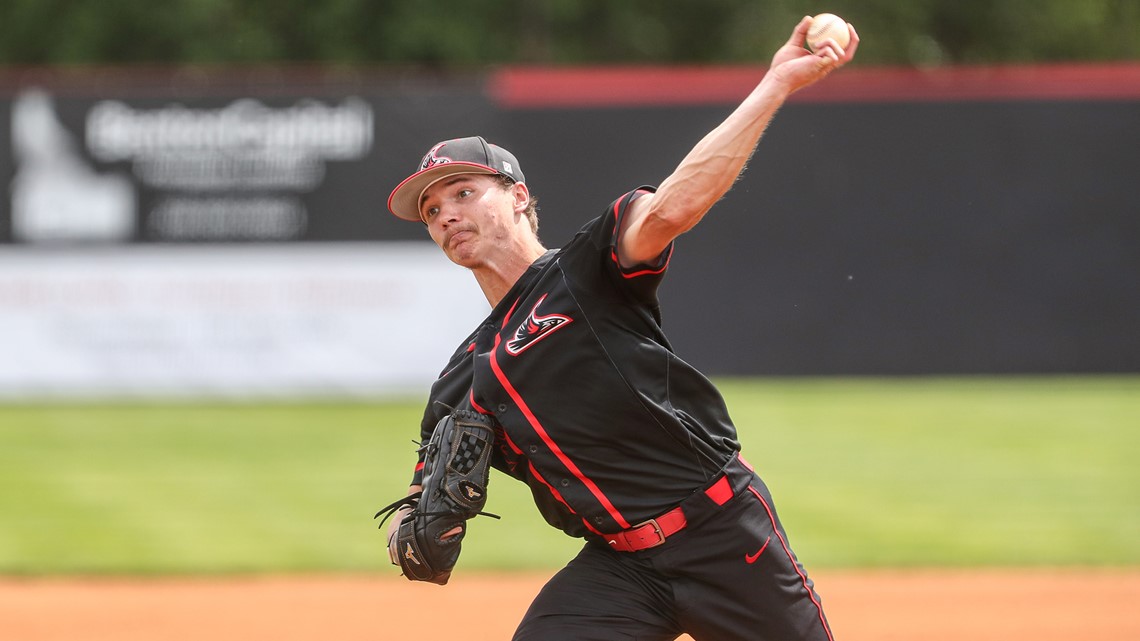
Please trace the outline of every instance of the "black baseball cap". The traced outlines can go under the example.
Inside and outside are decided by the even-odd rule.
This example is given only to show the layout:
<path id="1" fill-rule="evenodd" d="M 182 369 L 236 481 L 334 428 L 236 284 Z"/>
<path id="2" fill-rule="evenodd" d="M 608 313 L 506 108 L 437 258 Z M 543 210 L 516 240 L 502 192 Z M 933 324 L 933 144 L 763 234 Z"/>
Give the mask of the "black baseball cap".
<path id="1" fill-rule="evenodd" d="M 434 183 L 444 178 L 459 174 L 503 175 L 519 183 L 526 182 L 514 155 L 501 147 L 489 143 L 481 137 L 475 136 L 444 141 L 433 146 L 421 161 L 416 172 L 401 182 L 391 193 L 388 200 L 388 208 L 397 217 L 411 221 L 421 221 L 419 208 L 421 195 Z"/>

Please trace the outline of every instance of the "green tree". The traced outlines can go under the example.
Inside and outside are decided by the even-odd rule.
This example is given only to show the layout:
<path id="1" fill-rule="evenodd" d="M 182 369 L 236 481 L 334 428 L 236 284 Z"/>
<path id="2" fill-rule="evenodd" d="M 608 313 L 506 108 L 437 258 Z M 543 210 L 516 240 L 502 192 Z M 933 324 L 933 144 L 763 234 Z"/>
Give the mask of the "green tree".
<path id="1" fill-rule="evenodd" d="M 439 67 L 513 63 L 764 63 L 798 18 L 821 10 L 818 1 L 690 0 L 322 0 L 174 0 L 164 3 L 140 0 L 5 0 L 0 7 L 0 64 L 97 64 L 140 63 L 185 64 L 284 63 L 429 65 Z M 863 63 L 927 66 L 940 64 L 1120 60 L 1140 60 L 1140 1 L 1127 0 L 833 0 L 825 6 L 855 23 L 864 41 L 860 56 Z"/>

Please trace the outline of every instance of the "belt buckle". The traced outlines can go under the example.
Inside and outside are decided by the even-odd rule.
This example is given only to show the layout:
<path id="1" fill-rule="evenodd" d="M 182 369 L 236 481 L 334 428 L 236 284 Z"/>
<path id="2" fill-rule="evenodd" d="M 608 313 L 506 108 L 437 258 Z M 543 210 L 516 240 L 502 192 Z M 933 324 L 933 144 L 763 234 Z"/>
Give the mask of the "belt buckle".
<path id="1" fill-rule="evenodd" d="M 666 536 L 662 530 L 656 519 L 650 519 L 635 526 L 632 530 L 639 531 L 639 538 L 640 536 L 640 530 L 646 526 L 652 526 L 653 530 L 656 535 L 658 540 L 654 542 L 645 545 L 638 549 L 650 549 L 664 544 L 666 540 Z"/>

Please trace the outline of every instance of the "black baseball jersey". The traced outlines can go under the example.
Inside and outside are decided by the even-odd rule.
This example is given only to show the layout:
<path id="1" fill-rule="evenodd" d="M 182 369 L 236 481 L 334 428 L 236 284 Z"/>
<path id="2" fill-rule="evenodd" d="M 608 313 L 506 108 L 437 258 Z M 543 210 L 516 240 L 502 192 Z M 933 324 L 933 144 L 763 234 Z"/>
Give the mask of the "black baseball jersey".
<path id="1" fill-rule="evenodd" d="M 547 252 L 533 264 L 456 352 L 433 387 L 422 425 L 425 439 L 440 417 L 456 406 L 493 414 L 501 425 L 494 466 L 529 485 L 539 508 L 548 522 L 574 536 L 619 532 L 668 511 L 714 477 L 740 447 L 721 395 L 704 375 L 675 355 L 662 330 L 657 291 L 668 265 L 672 244 L 655 263 L 624 269 L 618 262 L 615 246 L 622 219 L 634 199 L 653 190 L 645 186 L 614 201 L 601 216 L 586 224 L 564 248 Z"/>

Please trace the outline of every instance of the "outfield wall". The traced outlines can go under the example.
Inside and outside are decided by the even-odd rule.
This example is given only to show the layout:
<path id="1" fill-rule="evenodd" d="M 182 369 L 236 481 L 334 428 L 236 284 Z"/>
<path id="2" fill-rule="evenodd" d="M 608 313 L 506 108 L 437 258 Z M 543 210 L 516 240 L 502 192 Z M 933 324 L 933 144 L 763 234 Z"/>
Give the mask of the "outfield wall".
<path id="1" fill-rule="evenodd" d="M 626 188 L 659 182 L 699 138 L 725 116 L 763 73 L 763 68 L 504 69 L 459 77 L 307 69 L 192 72 L 155 69 L 0 70 L 0 180 L 9 186 L 0 210 L 0 395 L 156 393 L 364 393 L 416 388 L 431 380 L 453 346 L 487 309 L 469 276 L 436 259 L 421 227 L 396 220 L 384 208 L 387 194 L 436 140 L 478 133 L 515 151 L 542 206 L 542 238 L 555 247 Z M 1140 65 L 911 70 L 849 68 L 797 96 L 779 114 L 743 178 L 694 233 L 681 238 L 662 295 L 667 329 L 679 353 L 711 373 L 772 375 L 1140 372 L 1140 199 L 1135 186 L 1140 125 Z M 458 300 L 463 310 L 447 324 L 424 327 L 420 320 L 438 316 L 440 300 Z M 202 290 L 245 293 L 234 313 Z M 316 282 L 324 293 L 316 303 L 296 293 Z"/>

